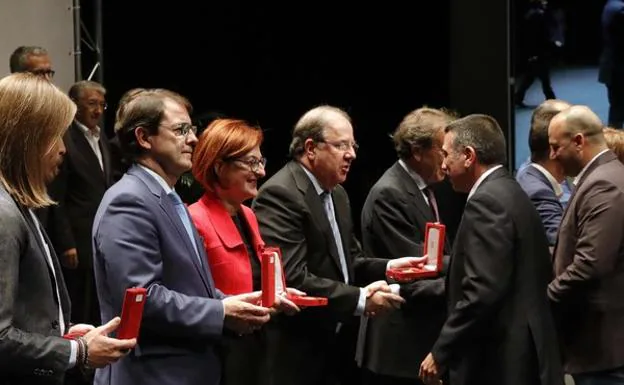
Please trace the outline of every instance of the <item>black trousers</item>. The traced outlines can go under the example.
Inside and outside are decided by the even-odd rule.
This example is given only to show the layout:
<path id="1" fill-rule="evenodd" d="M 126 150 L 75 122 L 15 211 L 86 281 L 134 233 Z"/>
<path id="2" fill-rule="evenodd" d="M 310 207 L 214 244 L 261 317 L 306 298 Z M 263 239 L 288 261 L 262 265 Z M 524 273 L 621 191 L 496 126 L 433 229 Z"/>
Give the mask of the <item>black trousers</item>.
<path id="1" fill-rule="evenodd" d="M 516 91 L 515 98 L 516 103 L 522 103 L 526 93 L 537 77 L 540 80 L 543 92 L 546 99 L 555 99 L 555 94 L 551 84 L 550 73 L 550 60 L 546 57 L 536 57 L 538 56 L 528 59 L 526 71 L 519 79 Z"/>
<path id="2" fill-rule="evenodd" d="M 624 82 L 619 82 L 623 84 L 620 84 L 616 82 L 608 85 L 607 86 L 609 106 L 608 126 L 615 128 L 620 129 L 624 127 Z"/>

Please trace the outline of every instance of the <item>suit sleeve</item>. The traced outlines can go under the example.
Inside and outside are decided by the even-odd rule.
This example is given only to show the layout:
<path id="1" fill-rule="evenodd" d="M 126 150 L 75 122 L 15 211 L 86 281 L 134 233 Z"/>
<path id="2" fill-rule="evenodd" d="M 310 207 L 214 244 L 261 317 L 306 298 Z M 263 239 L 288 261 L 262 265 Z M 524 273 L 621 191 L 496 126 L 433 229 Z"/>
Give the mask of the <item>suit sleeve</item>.
<path id="1" fill-rule="evenodd" d="M 105 282 L 99 283 L 106 285 L 106 290 L 111 294 L 113 307 L 121 309 L 125 289 L 129 287 L 145 287 L 148 291 L 142 322 L 143 327 L 171 336 L 215 338 L 220 337 L 223 329 L 224 311 L 223 305 L 219 299 L 223 297 L 222 293 L 217 292 L 217 299 L 186 295 L 167 288 L 161 283 L 164 273 L 163 259 L 160 254 L 159 230 L 153 217 L 160 214 L 152 211 L 160 209 L 149 205 L 138 195 L 120 195 L 110 203 L 103 215 L 94 237 L 96 252 L 103 263 L 106 274 Z"/>
<path id="2" fill-rule="evenodd" d="M 551 246 L 555 244 L 563 213 L 563 208 L 553 191 L 540 190 L 531 196 L 532 201 L 537 210 L 546 231 L 547 238 Z"/>
<path id="3" fill-rule="evenodd" d="M 46 229 L 50 234 L 50 238 L 55 250 L 59 256 L 68 250 L 76 247 L 76 242 L 70 224 L 66 209 L 66 198 L 68 187 L 69 176 L 71 171 L 67 159 L 65 159 L 60 168 L 59 173 L 50 185 L 48 190 L 51 197 L 58 203 L 48 208 L 49 212 L 49 221 Z"/>
<path id="4" fill-rule="evenodd" d="M 329 298 L 328 310 L 334 314 L 340 319 L 348 319 L 354 315 L 360 294 L 359 288 L 337 281 L 316 275 L 309 270 L 307 264 L 308 242 L 314 242 L 314 240 L 306 238 L 305 229 L 312 224 L 306 222 L 305 215 L 306 207 L 296 199 L 292 190 L 285 186 L 271 185 L 264 188 L 257 197 L 253 204 L 259 224 L 262 237 L 267 245 L 279 245 L 281 249 L 287 285 L 303 291 L 312 296 L 320 296 Z M 327 259 L 331 259 L 328 254 Z"/>
<path id="5" fill-rule="evenodd" d="M 32 375 L 37 370 L 50 370 L 60 374 L 69 367 L 70 353 L 70 342 L 60 337 L 48 336 L 21 330 L 13 326 L 13 315 L 18 304 L 18 294 L 20 290 L 20 278 L 27 280 L 29 272 L 25 271 L 20 272 L 20 261 L 23 251 L 28 245 L 28 232 L 19 213 L 0 210 L 0 355 L 0 373 L 14 375 L 19 377 Z M 21 285 L 28 285 L 28 282 L 21 282 Z"/>
<path id="6" fill-rule="evenodd" d="M 490 315 L 498 308 L 499 304 L 508 293 L 513 271 L 513 246 L 514 233 L 512 220 L 497 200 L 483 194 L 472 197 L 467 203 L 463 219 L 466 223 L 462 237 L 464 241 L 463 250 L 465 275 L 461 283 L 461 297 L 449 312 L 447 319 L 432 350 L 435 361 L 442 367 L 446 367 L 453 355 L 465 344 L 479 341 L 479 335 L 487 326 Z"/>
<path id="7" fill-rule="evenodd" d="M 619 263 L 624 235 L 624 222 L 621 209 L 624 205 L 624 198 L 618 188 L 608 181 L 601 181 L 588 190 L 578 214 L 578 227 L 581 232 L 578 238 L 572 263 L 549 284 L 548 291 L 549 298 L 555 302 L 573 302 L 576 296 L 587 292 L 583 289 L 589 284 L 613 272 Z"/>
<path id="8" fill-rule="evenodd" d="M 423 256 L 424 231 L 408 214 L 414 207 L 403 201 L 389 189 L 379 189 L 379 196 L 374 199 L 371 210 L 370 227 L 366 230 L 364 222 L 362 225 L 363 231 L 368 231 L 373 238 L 380 243 L 379 249 L 388 251 L 390 254 L 382 257 L 395 258 L 409 256 Z M 444 294 L 444 278 L 429 280 L 423 280 L 401 285 L 401 296 L 408 300 L 417 300 L 425 298 L 441 298 Z"/>

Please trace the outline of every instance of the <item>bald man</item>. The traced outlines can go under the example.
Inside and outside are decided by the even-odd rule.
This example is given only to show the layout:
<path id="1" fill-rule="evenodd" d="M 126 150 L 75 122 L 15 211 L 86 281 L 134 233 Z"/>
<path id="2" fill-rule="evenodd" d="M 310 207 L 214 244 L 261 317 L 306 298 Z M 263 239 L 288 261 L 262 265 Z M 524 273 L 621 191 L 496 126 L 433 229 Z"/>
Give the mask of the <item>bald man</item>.
<path id="1" fill-rule="evenodd" d="M 575 176 L 576 190 L 563 217 L 554 251 L 554 269 L 556 278 L 549 285 L 548 294 L 554 305 L 562 345 L 565 368 L 574 378 L 576 385 L 607 384 L 624 384 L 624 302 L 622 296 L 624 292 L 624 166 L 607 146 L 604 138 L 602 121 L 586 106 L 573 106 L 555 116 L 549 126 L 549 140 L 552 157 L 560 161 L 567 176 Z"/>

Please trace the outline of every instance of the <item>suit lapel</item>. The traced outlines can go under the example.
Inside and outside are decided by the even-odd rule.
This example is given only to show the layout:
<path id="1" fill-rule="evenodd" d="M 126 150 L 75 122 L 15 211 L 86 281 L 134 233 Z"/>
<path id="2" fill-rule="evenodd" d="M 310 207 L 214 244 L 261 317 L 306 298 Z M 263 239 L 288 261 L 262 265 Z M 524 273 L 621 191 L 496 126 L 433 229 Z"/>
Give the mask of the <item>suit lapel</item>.
<path id="1" fill-rule="evenodd" d="M 413 207 L 420 213 L 424 223 L 429 222 L 435 222 L 435 216 L 431 207 L 426 202 L 420 189 L 417 185 L 416 182 L 398 162 L 394 166 L 394 172 L 401 181 L 404 188 L 413 198 L 410 203 L 412 203 Z"/>
<path id="2" fill-rule="evenodd" d="M 103 132 L 102 132 L 98 142 L 102 156 L 103 170 L 104 177 L 105 179 L 106 187 L 112 186 L 112 178 L 111 161 L 110 150 L 108 145 L 107 140 Z"/>
<path id="3" fill-rule="evenodd" d="M 85 159 L 91 175 L 98 175 L 106 183 L 106 177 L 105 173 L 100 166 L 99 160 L 93 149 L 87 140 L 84 134 L 78 126 L 76 122 L 73 122 L 71 128 L 71 138 L 77 150 L 77 154 Z M 102 139 L 102 135 L 100 135 L 100 140 Z"/>
<path id="4" fill-rule="evenodd" d="M 137 165 L 133 165 L 127 173 L 134 175 L 141 179 L 147 185 L 151 192 L 157 196 L 160 206 L 173 225 L 187 250 L 184 254 L 191 259 L 208 291 L 210 295 L 214 295 L 214 284 L 211 278 L 208 277 L 208 270 L 207 263 L 201 263 L 197 256 L 195 249 L 177 212 L 171 199 L 165 192 L 161 185 Z M 194 226 L 191 225 L 195 242 L 198 244 L 197 250 L 199 253 L 199 258 L 203 258 L 202 261 L 206 260 L 206 255 L 203 245 L 199 240 L 199 236 Z"/>
<path id="5" fill-rule="evenodd" d="M 304 199 L 313 219 L 325 237 L 325 243 L 338 271 L 342 276 L 342 269 L 335 239 L 323 203 L 314 186 L 299 164 L 295 162 L 290 162 L 289 167 L 294 177 L 297 186 L 304 194 Z M 339 228 L 342 236 L 343 230 Z M 336 210 L 336 203 L 333 208 Z M 344 238 L 343 243 L 344 246 Z"/>

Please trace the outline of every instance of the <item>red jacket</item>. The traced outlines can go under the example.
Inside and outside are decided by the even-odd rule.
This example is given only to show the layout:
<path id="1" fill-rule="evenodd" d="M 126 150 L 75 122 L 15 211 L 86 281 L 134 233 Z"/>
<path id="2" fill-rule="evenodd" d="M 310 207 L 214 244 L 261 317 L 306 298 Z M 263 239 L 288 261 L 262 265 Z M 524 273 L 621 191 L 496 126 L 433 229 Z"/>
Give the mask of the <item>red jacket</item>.
<path id="1" fill-rule="evenodd" d="M 188 207 L 193 221 L 203 241 L 211 271 L 216 287 L 226 294 L 230 295 L 251 292 L 253 288 L 251 264 L 247 249 L 241 236 L 235 224 L 230 215 L 219 199 L 209 193 L 203 195 L 201 199 Z M 260 235 L 256 216 L 249 207 L 242 205 L 241 209 L 250 231 L 252 246 L 255 251 L 264 244 Z"/>

